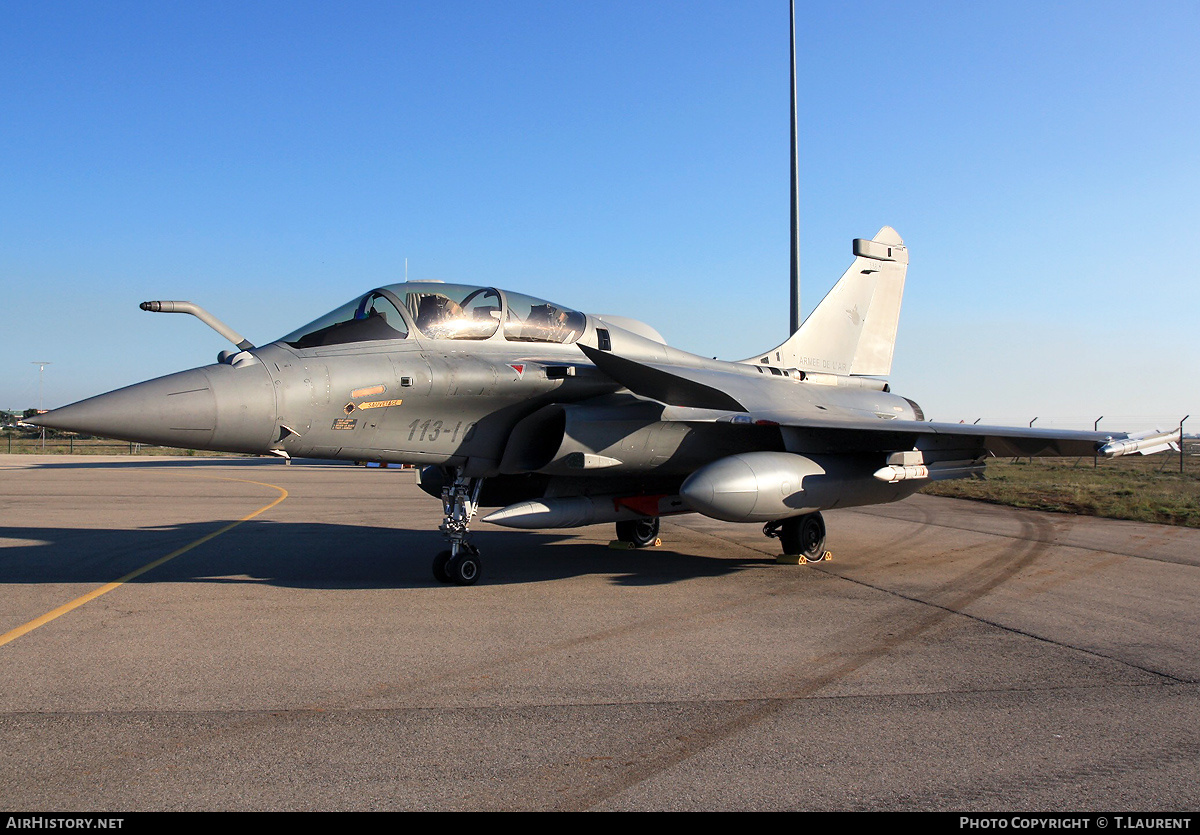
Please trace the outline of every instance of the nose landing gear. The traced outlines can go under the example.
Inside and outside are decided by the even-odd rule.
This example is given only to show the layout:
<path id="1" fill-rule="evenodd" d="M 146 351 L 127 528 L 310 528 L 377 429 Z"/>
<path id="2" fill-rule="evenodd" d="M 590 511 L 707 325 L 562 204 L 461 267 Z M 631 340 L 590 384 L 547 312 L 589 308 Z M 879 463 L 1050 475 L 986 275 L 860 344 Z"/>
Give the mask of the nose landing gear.
<path id="1" fill-rule="evenodd" d="M 439 529 L 450 543 L 450 549 L 442 551 L 434 558 L 432 567 L 434 578 L 440 582 L 466 586 L 474 584 L 479 578 L 482 568 L 478 549 L 469 542 L 469 524 L 478 510 L 478 498 L 483 479 L 465 477 L 458 470 L 453 481 L 443 487 L 441 496 L 443 504 L 444 517 Z"/>

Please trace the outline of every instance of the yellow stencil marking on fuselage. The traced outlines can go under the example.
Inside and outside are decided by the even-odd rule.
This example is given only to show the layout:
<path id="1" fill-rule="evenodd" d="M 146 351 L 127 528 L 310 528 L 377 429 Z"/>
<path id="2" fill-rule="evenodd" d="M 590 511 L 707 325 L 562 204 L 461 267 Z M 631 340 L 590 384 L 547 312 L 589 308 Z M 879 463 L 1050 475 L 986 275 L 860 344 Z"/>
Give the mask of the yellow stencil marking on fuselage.
<path id="1" fill-rule="evenodd" d="M 351 392 L 351 398 L 358 398 L 378 394 L 383 394 L 386 390 L 386 386 L 381 384 L 370 387 L 357 389 Z"/>
<path id="2" fill-rule="evenodd" d="M 357 409 L 367 409 L 388 407 L 401 405 L 403 401 L 399 399 L 394 400 L 374 401 L 365 402 L 358 404 Z"/>

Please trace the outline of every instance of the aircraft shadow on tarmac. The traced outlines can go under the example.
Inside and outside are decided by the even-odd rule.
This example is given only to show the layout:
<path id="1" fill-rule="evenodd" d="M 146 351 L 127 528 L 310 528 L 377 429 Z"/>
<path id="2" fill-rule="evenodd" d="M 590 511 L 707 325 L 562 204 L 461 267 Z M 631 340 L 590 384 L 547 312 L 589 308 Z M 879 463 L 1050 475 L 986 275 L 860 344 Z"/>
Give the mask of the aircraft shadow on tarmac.
<path id="1" fill-rule="evenodd" d="M 430 573 L 431 557 L 446 545 L 438 532 L 363 526 L 252 520 L 204 543 L 132 580 L 138 583 L 204 582 L 211 583 L 264 583 L 282 587 L 345 589 L 411 588 L 437 586 Z M 775 561 L 765 556 L 751 559 L 684 554 L 667 547 L 622 551 L 552 533 L 480 531 L 473 539 L 486 556 L 481 586 L 540 582 L 592 574 L 612 575 L 612 583 L 627 586 L 657 585 L 728 574 Z M 209 522 L 158 528 L 110 530 L 0 526 L 0 537 L 17 541 L 0 550 L 0 584 L 108 583 L 220 529 L 226 522 Z"/>
<path id="2" fill-rule="evenodd" d="M 204 457 L 186 457 L 136 456 L 123 456 L 120 460 L 88 460 L 84 457 L 77 456 L 61 461 L 38 462 L 30 466 L 36 469 L 65 470 L 74 469 L 107 469 L 154 468 L 187 468 L 211 466 L 263 467 L 277 468 L 285 464 L 278 457 L 248 457 L 236 458 Z M 341 461 L 313 459 L 292 459 L 306 467 L 316 466 L 347 467 L 349 462 Z"/>

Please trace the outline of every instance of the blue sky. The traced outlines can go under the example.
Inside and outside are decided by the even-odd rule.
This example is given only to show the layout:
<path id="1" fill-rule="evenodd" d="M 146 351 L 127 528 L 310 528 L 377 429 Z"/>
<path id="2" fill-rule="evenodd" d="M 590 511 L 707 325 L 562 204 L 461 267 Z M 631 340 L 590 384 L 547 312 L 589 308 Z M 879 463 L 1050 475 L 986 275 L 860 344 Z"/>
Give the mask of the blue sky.
<path id="1" fill-rule="evenodd" d="M 645 319 L 680 348 L 736 360 L 778 343 L 787 329 L 788 218 L 787 3 L 783 2 L 443 2 L 334 3 L 0 3 L 0 327 L 0 408 L 24 408 L 37 402 L 37 360 L 46 360 L 45 405 L 54 406 L 211 360 L 228 345 L 196 320 L 138 311 L 146 298 L 190 299 L 258 343 L 269 341 L 373 286 L 410 277 L 504 286 L 577 307 Z M 1089 424 L 1101 414 L 1130 430 L 1200 412 L 1197 330 L 1200 228 L 1200 59 L 1194 45 L 1200 10 L 1196 3 L 846 3 L 798 6 L 803 298 L 810 310 L 850 262 L 850 241 L 890 224 L 907 240 L 912 260 L 891 382 L 935 419 Z"/>

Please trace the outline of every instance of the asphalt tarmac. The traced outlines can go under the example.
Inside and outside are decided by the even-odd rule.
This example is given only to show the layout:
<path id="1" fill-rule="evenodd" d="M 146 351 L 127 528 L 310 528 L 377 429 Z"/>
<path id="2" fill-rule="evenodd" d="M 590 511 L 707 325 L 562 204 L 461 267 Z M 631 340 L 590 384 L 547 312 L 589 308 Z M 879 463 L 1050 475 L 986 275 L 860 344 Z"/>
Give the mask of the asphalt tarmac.
<path id="1" fill-rule="evenodd" d="M 807 566 L 776 565 L 777 544 L 758 529 L 688 515 L 664 521 L 662 547 L 638 551 L 609 549 L 612 526 L 528 533 L 475 524 L 485 575 L 473 588 L 439 585 L 429 571 L 441 543 L 439 503 L 416 489 L 412 471 L 281 461 L 12 455 L 0 459 L 0 807 L 27 811 L 250 810 L 794 810 L 1180 811 L 1200 809 L 1200 531 L 1033 512 L 921 495 L 893 505 L 826 513 L 833 561 Z"/>

